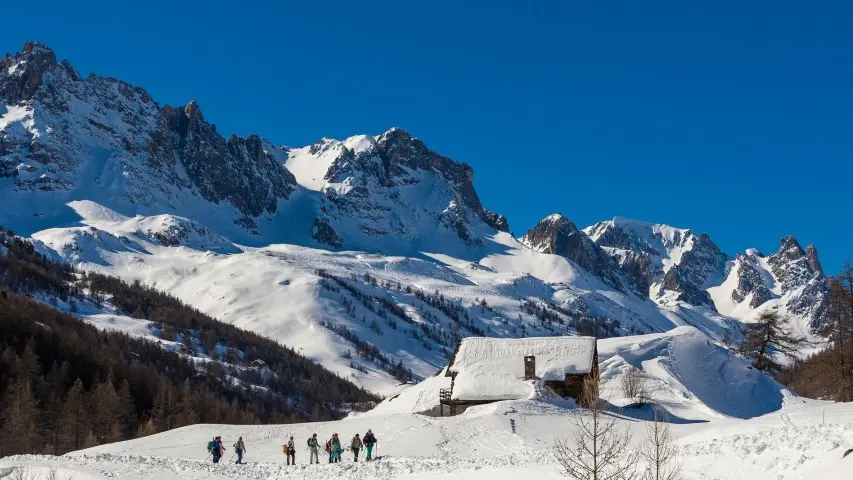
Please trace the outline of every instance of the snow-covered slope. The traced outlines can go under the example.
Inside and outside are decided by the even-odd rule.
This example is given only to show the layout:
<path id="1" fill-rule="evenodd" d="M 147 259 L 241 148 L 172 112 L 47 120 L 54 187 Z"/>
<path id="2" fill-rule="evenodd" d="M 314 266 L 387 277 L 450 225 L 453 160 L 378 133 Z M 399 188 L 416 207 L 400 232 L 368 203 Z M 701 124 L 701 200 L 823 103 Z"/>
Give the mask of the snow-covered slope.
<path id="1" fill-rule="evenodd" d="M 616 405 L 623 406 L 634 401 L 623 397 L 619 381 L 629 368 L 638 370 L 646 380 L 654 402 L 674 417 L 686 420 L 708 420 L 721 417 L 752 418 L 780 410 L 784 402 L 792 400 L 792 394 L 776 382 L 750 366 L 748 362 L 734 355 L 731 351 L 716 344 L 708 337 L 693 327 L 680 327 L 662 334 L 607 339 L 599 341 L 599 353 L 603 395 Z"/>
<path id="2" fill-rule="evenodd" d="M 105 445 L 61 456 L 23 456 L 0 459 L 0 473 L 23 467 L 45 479 L 52 467 L 60 476 L 72 474 L 77 478 L 180 479 L 261 479 L 274 478 L 324 479 L 514 479 L 525 476 L 547 479 L 563 478 L 551 451 L 554 441 L 574 435 L 576 416 L 586 414 L 569 402 L 557 401 L 545 393 L 530 399 L 498 402 L 472 408 L 455 417 L 434 417 L 413 413 L 426 410 L 446 377 L 438 375 L 406 389 L 366 414 L 357 414 L 336 422 L 264 426 L 196 425 L 126 442 Z M 815 477 L 830 480 L 846 479 L 853 460 L 842 456 L 853 444 L 852 406 L 794 398 L 781 387 L 736 359 L 727 361 L 728 352 L 712 344 L 696 329 L 680 328 L 669 333 L 605 340 L 601 346 L 604 393 L 610 401 L 608 416 L 632 435 L 630 447 L 642 446 L 651 413 L 649 408 L 619 407 L 619 394 L 613 391 L 627 368 L 639 368 L 657 387 L 653 397 L 667 412 L 685 479 L 727 480 L 744 477 L 759 480 L 790 480 Z M 316 433 L 322 442 L 336 432 L 346 442 L 356 433 L 364 434 L 370 428 L 377 436 L 379 461 L 354 463 L 351 452 L 345 452 L 343 464 L 328 464 L 321 452 L 321 465 L 308 465 L 307 438 Z M 224 437 L 227 460 L 238 437 L 242 437 L 247 447 L 247 465 L 239 466 L 226 462 L 215 466 L 205 460 L 205 443 L 216 434 Z M 291 435 L 295 438 L 297 466 L 285 466 L 281 446 Z"/>

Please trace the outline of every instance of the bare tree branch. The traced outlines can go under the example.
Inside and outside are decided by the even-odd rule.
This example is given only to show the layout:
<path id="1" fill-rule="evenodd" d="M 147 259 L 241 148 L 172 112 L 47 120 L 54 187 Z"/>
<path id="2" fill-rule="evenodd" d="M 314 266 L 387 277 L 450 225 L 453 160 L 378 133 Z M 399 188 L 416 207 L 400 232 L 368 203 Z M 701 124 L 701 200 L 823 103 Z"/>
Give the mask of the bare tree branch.
<path id="1" fill-rule="evenodd" d="M 563 475 L 578 480 L 633 480 L 637 478 L 636 464 L 640 454 L 628 447 L 632 437 L 629 432 L 618 427 L 615 418 L 606 414 L 599 396 L 598 379 L 588 379 L 584 381 L 581 404 L 586 406 L 586 411 L 580 411 L 574 416 L 575 430 L 572 440 L 558 439 L 554 446 L 554 454 L 561 466 Z"/>

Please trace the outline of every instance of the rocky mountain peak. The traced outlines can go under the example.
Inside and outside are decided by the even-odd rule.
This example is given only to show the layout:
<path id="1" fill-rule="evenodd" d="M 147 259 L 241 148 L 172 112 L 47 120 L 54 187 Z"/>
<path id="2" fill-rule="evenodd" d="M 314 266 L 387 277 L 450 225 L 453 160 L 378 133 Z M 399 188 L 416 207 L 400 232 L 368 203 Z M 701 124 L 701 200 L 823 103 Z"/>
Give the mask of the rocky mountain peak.
<path id="1" fill-rule="evenodd" d="M 379 239 L 395 246 L 403 239 L 408 246 L 435 236 L 437 230 L 450 232 L 467 246 L 482 247 L 489 228 L 508 232 L 509 226 L 504 216 L 485 210 L 473 186 L 473 171 L 469 165 L 454 161 L 431 150 L 421 141 L 400 128 L 393 128 L 376 137 L 361 135 L 342 141 L 324 139 L 311 146 L 306 153 L 316 158 L 335 155 L 323 177 L 327 183 L 323 190 L 326 201 L 315 224 L 314 237 L 318 242 L 338 248 L 341 244 L 358 245 L 370 236 L 369 244 L 374 246 Z"/>
<path id="2" fill-rule="evenodd" d="M 579 230 L 571 220 L 558 212 L 543 219 L 521 238 L 521 242 L 537 252 L 558 255 L 568 259 L 587 271 L 596 275 L 604 281 L 614 287 L 621 288 L 621 283 L 615 270 L 615 265 L 608 255 L 583 232 Z"/>
<path id="3" fill-rule="evenodd" d="M 38 42 L 27 41 L 21 52 L 11 55 L 6 54 L 0 66 L 6 74 L 0 83 L 0 96 L 15 104 L 32 98 L 42 85 L 44 74 L 57 65 L 56 55 L 50 48 Z"/>
<path id="4" fill-rule="evenodd" d="M 57 64 L 56 56 L 53 50 L 47 46 L 37 41 L 27 41 L 24 45 L 21 52 L 23 56 L 27 61 L 35 63 L 43 63 L 49 66 Z"/>
<path id="5" fill-rule="evenodd" d="M 607 252 L 617 260 L 620 267 L 632 280 L 632 284 L 654 286 L 649 292 L 654 299 L 671 299 L 673 293 L 678 300 L 694 305 L 713 305 L 712 301 L 705 290 L 709 284 L 723 275 L 728 257 L 718 248 L 707 234 L 696 234 L 692 230 L 677 228 L 663 224 L 655 224 L 618 217 L 611 220 L 600 222 L 584 230 L 598 245 L 608 247 Z"/>
<path id="6" fill-rule="evenodd" d="M 286 199 L 295 188 L 296 181 L 294 176 L 275 161 L 275 147 L 254 134 L 244 138 L 233 135 L 226 141 L 204 117 L 198 104 L 191 100 L 183 108 L 166 106 L 161 110 L 160 131 L 151 136 L 148 148 L 157 164 L 170 164 L 172 158 L 179 158 L 190 179 L 205 199 L 214 202 L 227 201 L 248 217 L 255 217 L 264 212 L 275 213 L 279 199 Z M 242 222 L 251 228 L 253 223 L 247 217 Z"/>
<path id="7" fill-rule="evenodd" d="M 815 328 L 819 326 L 827 301 L 825 277 L 815 248 L 810 245 L 805 251 L 793 236 L 787 235 L 780 241 L 780 250 L 766 258 L 767 262 L 773 275 L 781 287 L 781 294 L 787 298 L 786 305 L 789 312 L 811 319 L 811 325 Z"/>
<path id="8" fill-rule="evenodd" d="M 819 260 L 817 251 L 813 244 L 809 244 L 806 249 L 805 254 L 807 262 L 811 269 L 816 272 L 821 276 L 823 276 L 824 272 L 821 264 Z"/>
<path id="9" fill-rule="evenodd" d="M 737 284 L 735 288 L 731 293 L 731 299 L 736 303 L 741 303 L 751 295 L 749 306 L 754 309 L 759 307 L 773 297 L 770 287 L 765 277 L 762 273 L 762 268 L 756 254 L 749 252 L 745 254 L 737 254 L 734 268 L 737 269 Z"/>
<path id="10" fill-rule="evenodd" d="M 791 235 L 787 235 L 780 240 L 780 247 L 778 254 L 784 256 L 790 260 L 795 260 L 803 256 L 805 253 L 797 240 Z"/>

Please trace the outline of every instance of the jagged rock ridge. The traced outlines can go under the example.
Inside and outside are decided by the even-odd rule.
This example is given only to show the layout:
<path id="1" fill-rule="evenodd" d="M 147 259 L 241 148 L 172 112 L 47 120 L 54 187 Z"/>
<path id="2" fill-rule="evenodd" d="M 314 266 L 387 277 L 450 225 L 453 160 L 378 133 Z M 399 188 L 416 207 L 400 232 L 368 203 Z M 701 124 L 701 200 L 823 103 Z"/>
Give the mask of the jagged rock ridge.
<path id="1" fill-rule="evenodd" d="M 633 284 L 649 286 L 648 295 L 657 301 L 672 297 L 692 305 L 701 305 L 713 308 L 713 302 L 705 290 L 722 278 L 728 258 L 706 234 L 696 235 L 693 231 L 660 224 L 652 224 L 617 217 L 612 220 L 600 222 L 583 230 L 596 244 L 604 248 L 617 262 L 624 273 L 633 279 Z"/>
<path id="2" fill-rule="evenodd" d="M 297 185 L 293 175 L 279 165 L 277 148 L 255 135 L 244 138 L 233 136 L 226 141 L 204 118 L 198 105 L 191 101 L 184 107 L 160 107 L 144 90 L 121 81 L 92 74 L 83 79 L 67 62 L 57 63 L 54 52 L 40 43 L 28 42 L 20 53 L 5 56 L 0 71 L 0 104 L 4 105 L 0 125 L 0 176 L 14 178 L 14 188 L 19 191 L 48 191 L 71 192 L 87 188 L 94 177 L 96 189 L 103 189 L 134 206 L 179 209 L 195 195 L 209 202 L 230 204 L 244 219 L 236 218 L 253 228 L 252 218 L 264 212 L 275 213 L 278 200 L 287 199 Z"/>
<path id="3" fill-rule="evenodd" d="M 606 283 L 621 290 L 622 286 L 615 264 L 608 255 L 585 234 L 577 228 L 573 222 L 561 214 L 554 214 L 542 220 L 522 237 L 522 243 L 539 252 L 543 253 L 559 255 L 568 259 L 587 271 L 598 276 Z"/>

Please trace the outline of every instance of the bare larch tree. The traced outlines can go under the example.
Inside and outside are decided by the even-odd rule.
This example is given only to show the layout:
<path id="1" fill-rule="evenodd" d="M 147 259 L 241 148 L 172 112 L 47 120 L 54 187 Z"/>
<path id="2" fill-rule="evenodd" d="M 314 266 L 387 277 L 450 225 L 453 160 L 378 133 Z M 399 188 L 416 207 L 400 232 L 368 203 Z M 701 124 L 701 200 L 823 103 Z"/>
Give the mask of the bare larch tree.
<path id="1" fill-rule="evenodd" d="M 584 380 L 581 404 L 586 407 L 584 411 L 579 410 L 574 417 L 575 433 L 571 439 L 558 439 L 554 445 L 555 456 L 562 468 L 562 472 L 565 476 L 578 480 L 633 480 L 637 478 L 636 466 L 639 454 L 628 446 L 632 437 L 627 430 L 619 428 L 615 417 L 608 415 L 599 397 L 599 389 L 598 378 Z"/>
<path id="2" fill-rule="evenodd" d="M 669 424 L 656 406 L 654 410 L 654 422 L 647 427 L 646 444 L 640 452 L 640 457 L 646 462 L 646 469 L 643 475 L 643 480 L 677 480 L 681 479 L 682 465 L 677 459 L 678 451 L 677 447 L 672 440 Z"/>

